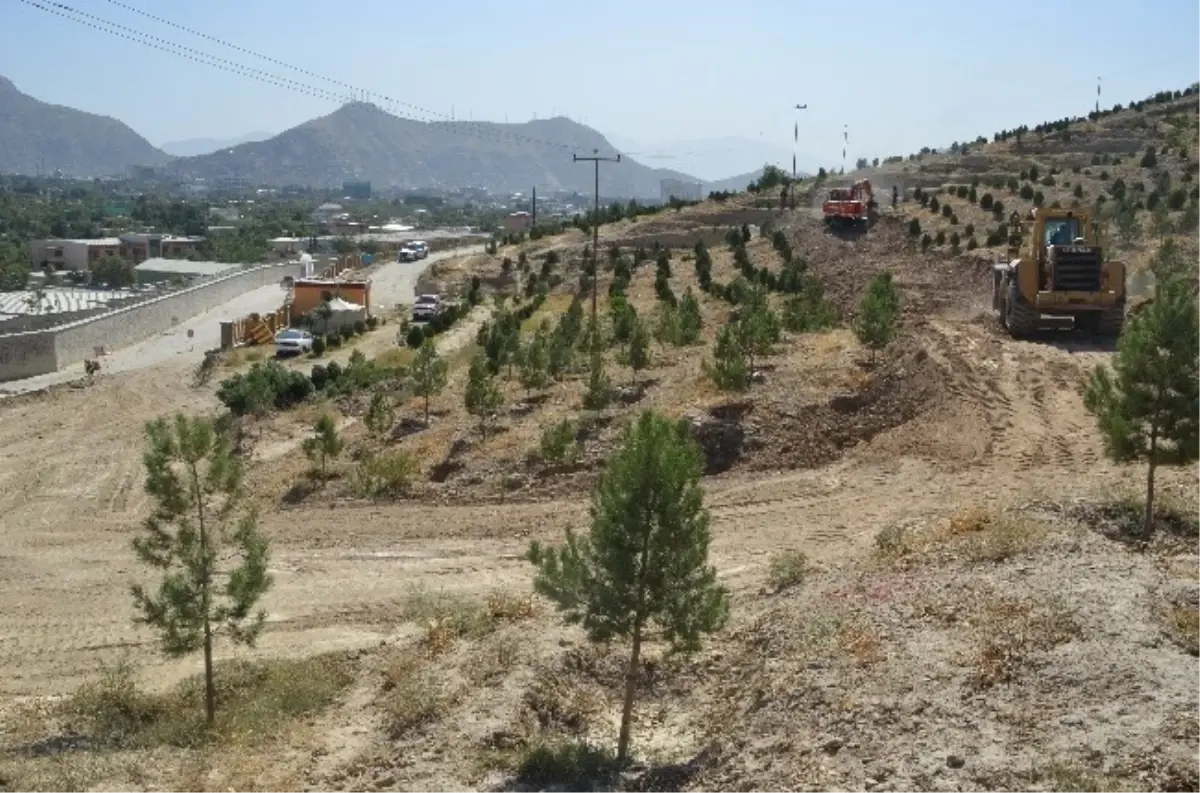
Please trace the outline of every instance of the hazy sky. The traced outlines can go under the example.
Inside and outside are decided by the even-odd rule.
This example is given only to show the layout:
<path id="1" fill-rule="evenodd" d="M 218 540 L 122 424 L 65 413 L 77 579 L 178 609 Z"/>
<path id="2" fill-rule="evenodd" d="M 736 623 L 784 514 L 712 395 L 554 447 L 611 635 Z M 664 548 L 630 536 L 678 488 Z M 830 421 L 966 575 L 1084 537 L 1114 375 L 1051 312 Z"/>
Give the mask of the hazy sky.
<path id="1" fill-rule="evenodd" d="M 503 121 L 565 115 L 626 139 L 655 142 L 734 136 L 791 147 L 796 102 L 810 106 L 799 116 L 801 161 L 840 162 L 843 124 L 849 126 L 849 159 L 905 153 L 1026 123 L 1087 112 L 1094 104 L 1097 77 L 1102 75 L 1105 107 L 1200 80 L 1200 5 L 1194 0 L 1049 0 L 994 3 L 930 0 L 924 2 L 765 0 L 725 3 L 714 0 L 612 0 L 603 4 L 539 1 L 389 0 L 120 0 L 123 4 L 352 86 L 448 116 Z M 337 108 L 335 99 L 317 99 L 206 66 L 43 12 L 18 0 L 0 0 L 0 74 L 39 99 L 118 117 L 153 142 L 200 137 L 230 137 L 257 130 L 276 132 Z M 346 94 L 346 89 L 227 48 L 124 9 L 110 0 L 64 0 L 65 5 L 85 14 L 317 88 Z M 401 114 L 427 118 L 421 111 L 400 107 Z"/>

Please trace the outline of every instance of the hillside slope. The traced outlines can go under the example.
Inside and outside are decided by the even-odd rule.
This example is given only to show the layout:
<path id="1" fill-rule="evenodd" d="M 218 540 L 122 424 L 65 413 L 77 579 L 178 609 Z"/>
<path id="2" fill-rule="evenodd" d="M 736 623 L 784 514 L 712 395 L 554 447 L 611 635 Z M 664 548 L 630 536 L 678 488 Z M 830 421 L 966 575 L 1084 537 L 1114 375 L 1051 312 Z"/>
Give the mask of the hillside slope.
<path id="1" fill-rule="evenodd" d="M 159 150 L 125 124 L 115 119 L 41 101 L 20 91 L 10 80 L 0 77 L 0 172 L 35 174 L 40 167 L 49 172 L 60 170 L 71 176 L 88 177 L 122 173 L 128 165 L 156 165 L 170 161 L 170 156 Z"/>
<path id="2" fill-rule="evenodd" d="M 574 162 L 570 154 L 590 155 L 594 149 L 607 156 L 616 152 L 599 132 L 561 117 L 512 125 L 481 122 L 421 122 L 393 116 L 368 103 L 351 103 L 328 115 L 314 119 L 261 142 L 249 143 L 178 163 L 182 173 L 203 177 L 243 176 L 258 184 L 340 185 L 344 179 L 364 178 L 380 185 L 408 187 L 485 187 L 497 191 L 526 191 L 531 187 L 574 190 L 591 194 L 594 174 L 588 164 Z M 606 195 L 657 199 L 662 178 L 683 175 L 623 159 L 620 164 L 601 169 L 601 193 Z"/>

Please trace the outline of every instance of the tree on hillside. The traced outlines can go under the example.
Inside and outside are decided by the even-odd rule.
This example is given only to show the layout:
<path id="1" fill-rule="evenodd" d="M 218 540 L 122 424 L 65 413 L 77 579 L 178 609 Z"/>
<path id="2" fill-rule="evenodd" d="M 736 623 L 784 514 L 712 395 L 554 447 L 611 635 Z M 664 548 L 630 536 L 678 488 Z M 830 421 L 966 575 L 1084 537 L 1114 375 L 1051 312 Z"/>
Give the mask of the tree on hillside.
<path id="1" fill-rule="evenodd" d="M 648 367 L 650 363 L 650 334 L 644 323 L 639 319 L 635 319 L 626 354 L 627 361 L 632 371 L 632 378 L 636 385 L 638 372 Z"/>
<path id="2" fill-rule="evenodd" d="M 486 442 L 487 432 L 487 422 L 498 410 L 503 403 L 503 396 L 499 389 L 489 368 L 487 359 L 483 353 L 477 353 L 471 362 L 468 374 L 468 381 L 464 397 L 464 404 L 468 413 L 479 418 L 481 436 Z"/>
<path id="3" fill-rule="evenodd" d="M 15 245 L 0 239 L 0 291 L 17 291 L 25 289 L 30 279 L 31 270 L 22 251 Z"/>
<path id="4" fill-rule="evenodd" d="M 108 256 L 100 259 L 90 265 L 91 277 L 93 282 L 111 289 L 120 289 L 134 285 L 137 281 L 137 272 L 133 263 L 126 260 L 119 256 Z"/>
<path id="5" fill-rule="evenodd" d="M 204 658 L 206 724 L 213 725 L 216 709 L 213 651 L 214 637 L 225 632 L 233 642 L 253 646 L 265 622 L 265 612 L 254 608 L 273 583 L 268 570 L 269 548 L 267 539 L 259 531 L 254 511 L 246 508 L 242 467 L 231 451 L 228 435 L 218 431 L 211 420 L 177 414 L 171 422 L 162 417 L 146 425 L 147 447 L 143 459 L 146 475 L 145 488 L 154 506 L 133 546 L 139 560 L 164 574 L 154 595 L 138 584 L 131 587 L 137 613 L 134 621 L 157 630 L 164 654 L 177 658 L 202 650 Z"/>
<path id="6" fill-rule="evenodd" d="M 381 391 L 376 391 L 372 396 L 368 409 L 364 418 L 364 423 L 369 432 L 377 438 L 382 438 L 390 432 L 395 422 L 395 414 L 388 396 Z"/>
<path id="7" fill-rule="evenodd" d="M 534 541 L 526 557 L 537 568 L 534 590 L 552 601 L 570 624 L 580 624 L 592 641 L 606 643 L 618 638 L 630 642 L 617 759 L 619 764 L 627 763 L 643 639 L 652 626 L 658 628 L 662 639 L 677 651 L 695 650 L 704 634 L 718 631 L 729 616 L 729 592 L 717 582 L 716 572 L 708 560 L 711 532 L 709 515 L 703 504 L 701 451 L 682 425 L 648 410 L 625 430 L 622 444 L 601 475 L 593 496 L 590 533 L 581 538 L 568 528 L 563 546 L 545 548 Z"/>
<path id="8" fill-rule="evenodd" d="M 429 427 L 430 399 L 440 393 L 446 385 L 448 368 L 447 364 L 440 356 L 432 339 L 426 338 L 418 350 L 410 370 L 411 381 L 414 395 L 423 398 L 424 416 L 425 426 Z"/>
<path id="9" fill-rule="evenodd" d="M 313 426 L 313 435 L 303 441 L 302 447 L 306 455 L 317 467 L 315 473 L 324 481 L 327 477 L 328 461 L 338 458 L 344 447 L 344 442 L 339 432 L 334 418 L 328 413 L 322 413 Z"/>
<path id="10" fill-rule="evenodd" d="M 899 311 L 899 297 L 890 272 L 883 272 L 874 277 L 859 304 L 859 314 L 854 329 L 859 341 L 871 350 L 871 364 L 875 363 L 877 351 L 883 349 L 894 338 Z"/>
<path id="11" fill-rule="evenodd" d="M 743 348 L 736 329 L 733 325 L 725 325 L 718 332 L 712 360 L 703 362 L 703 371 L 721 391 L 744 392 L 750 385 L 750 371 Z"/>
<path id="12" fill-rule="evenodd" d="M 539 328 L 531 339 L 524 347 L 520 356 L 520 383 L 527 390 L 527 395 L 538 389 L 545 388 L 549 381 L 549 346 L 550 342 L 548 330 L 544 326 Z"/>
<path id="13" fill-rule="evenodd" d="M 1117 463 L 1141 461 L 1147 464 L 1146 492 L 1143 531 L 1148 535 L 1152 531 L 1156 468 L 1161 465 L 1182 464 L 1195 461 L 1200 453 L 1200 329 L 1200 314 L 1191 283 L 1181 278 L 1171 278 L 1159 285 L 1154 301 L 1125 325 L 1111 369 L 1100 364 L 1093 372 L 1085 397 L 1085 405 L 1096 417 L 1104 439 L 1106 454 Z"/>

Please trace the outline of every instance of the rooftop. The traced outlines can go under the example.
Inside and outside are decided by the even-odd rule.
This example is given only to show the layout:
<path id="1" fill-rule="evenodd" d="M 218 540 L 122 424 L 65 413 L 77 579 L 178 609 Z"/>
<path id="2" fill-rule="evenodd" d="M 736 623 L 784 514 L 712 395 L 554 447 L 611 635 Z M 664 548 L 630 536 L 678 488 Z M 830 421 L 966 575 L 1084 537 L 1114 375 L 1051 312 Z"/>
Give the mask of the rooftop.
<path id="1" fill-rule="evenodd" d="M 138 272 L 159 272 L 176 273 L 180 275 L 194 275 L 211 276 L 242 268 L 240 264 L 223 263 L 212 261 L 194 261 L 160 258 L 149 258 L 135 267 Z"/>

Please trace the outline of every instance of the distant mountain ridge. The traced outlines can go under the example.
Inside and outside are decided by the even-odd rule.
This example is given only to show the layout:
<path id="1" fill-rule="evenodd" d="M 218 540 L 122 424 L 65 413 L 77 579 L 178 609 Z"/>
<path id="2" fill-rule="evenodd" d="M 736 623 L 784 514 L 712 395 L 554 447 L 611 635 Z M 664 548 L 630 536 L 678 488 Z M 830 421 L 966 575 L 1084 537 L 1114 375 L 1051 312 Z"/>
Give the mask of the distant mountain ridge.
<path id="1" fill-rule="evenodd" d="M 204 155 L 179 159 L 170 166 L 173 173 L 210 180 L 238 176 L 253 183 L 278 186 L 294 184 L 324 187 L 340 186 L 346 179 L 366 179 L 381 187 L 485 187 L 494 191 L 529 191 L 532 187 L 592 192 L 594 172 L 590 163 L 573 162 L 571 154 L 614 156 L 617 150 L 597 131 L 562 117 L 511 124 L 487 122 L 424 122 L 396 117 L 369 103 L 354 102 L 262 141 L 246 143 Z M 625 157 L 620 164 L 601 164 L 600 193 L 614 197 L 659 198 L 662 178 L 694 178 L 673 170 L 652 168 Z"/>
<path id="2" fill-rule="evenodd" d="M 258 131 L 226 139 L 216 138 L 194 138 L 161 143 L 158 148 L 170 155 L 177 157 L 186 157 L 203 155 L 245 143 L 265 140 L 271 137 L 273 133 L 262 131 Z"/>
<path id="3" fill-rule="evenodd" d="M 8 79 L 0 76 L 0 172 L 28 174 L 63 172 L 69 176 L 90 177 L 121 174 L 131 165 L 155 166 L 168 162 L 172 157 L 155 147 L 125 124 L 113 118 L 44 102 L 22 92 Z"/>

